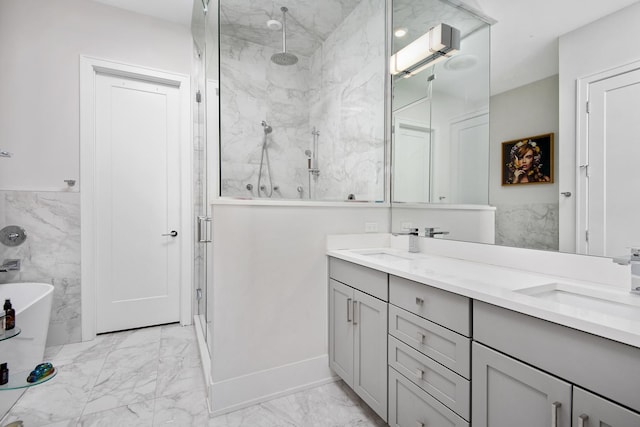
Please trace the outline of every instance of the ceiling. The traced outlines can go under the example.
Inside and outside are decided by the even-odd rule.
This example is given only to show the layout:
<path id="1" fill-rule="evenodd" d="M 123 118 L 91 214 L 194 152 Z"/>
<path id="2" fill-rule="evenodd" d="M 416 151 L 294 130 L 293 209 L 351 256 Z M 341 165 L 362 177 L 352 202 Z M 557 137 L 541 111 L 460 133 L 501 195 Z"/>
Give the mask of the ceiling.
<path id="1" fill-rule="evenodd" d="M 492 27 L 491 44 L 491 80 L 492 94 L 499 93 L 558 73 L 558 56 L 557 41 L 559 36 L 639 1 L 636 0 L 447 0 L 452 4 L 463 2 L 468 6 L 497 21 Z M 287 49 L 308 56 L 339 24 L 353 9 L 360 0 L 288 0 L 288 4 L 273 0 L 224 0 L 221 18 L 222 32 L 278 48 L 282 40 L 281 32 L 268 30 L 265 22 L 270 19 L 281 20 L 280 6 L 285 5 L 289 7 L 291 15 L 287 17 Z M 94 0 L 102 3 L 190 26 L 193 0 Z M 423 3 L 428 0 L 418 0 Z"/>
<path id="2" fill-rule="evenodd" d="M 186 26 L 190 26 L 192 14 L 193 0 L 92 0 L 94 1 L 118 8 L 123 9 Z"/>
<path id="3" fill-rule="evenodd" d="M 491 65 L 491 92 L 495 94 L 556 74 L 558 70 L 558 57 L 557 38 L 562 35 L 637 2 L 639 0 L 462 0 L 467 4 L 498 21 L 492 26 Z"/>

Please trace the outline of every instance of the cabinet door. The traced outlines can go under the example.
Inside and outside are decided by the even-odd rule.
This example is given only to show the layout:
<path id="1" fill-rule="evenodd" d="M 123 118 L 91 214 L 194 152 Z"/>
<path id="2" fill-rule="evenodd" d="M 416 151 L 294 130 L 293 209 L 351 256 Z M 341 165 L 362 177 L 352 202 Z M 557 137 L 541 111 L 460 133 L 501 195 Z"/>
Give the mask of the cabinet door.
<path id="1" fill-rule="evenodd" d="M 604 426 L 615 427 L 640 426 L 640 414 L 636 413 L 574 386 L 573 397 L 573 427 L 600 427 Z"/>
<path id="2" fill-rule="evenodd" d="M 354 290 L 347 286 L 334 280 L 330 279 L 329 286 L 329 348 L 330 368 L 334 370 L 349 386 L 353 388 L 353 378 L 354 356 L 353 347 L 354 338 L 353 315 L 353 298 Z"/>
<path id="3" fill-rule="evenodd" d="M 472 418 L 474 427 L 512 427 L 569 426 L 571 415 L 571 385 L 545 373 L 474 342 L 472 346 L 472 370 L 473 374 L 472 387 Z"/>
<path id="4" fill-rule="evenodd" d="M 354 331 L 354 391 L 381 417 L 385 420 L 387 419 L 387 303 L 371 296 L 355 290 L 354 297 L 356 303 L 353 315 Z"/>

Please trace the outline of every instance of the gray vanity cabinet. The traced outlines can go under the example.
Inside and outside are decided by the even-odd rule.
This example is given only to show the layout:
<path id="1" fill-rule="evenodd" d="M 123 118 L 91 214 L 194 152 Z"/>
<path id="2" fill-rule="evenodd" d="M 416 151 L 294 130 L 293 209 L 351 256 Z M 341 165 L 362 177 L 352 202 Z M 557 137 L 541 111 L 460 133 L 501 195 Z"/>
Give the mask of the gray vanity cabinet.
<path id="1" fill-rule="evenodd" d="M 593 427 L 606 426 L 617 427 L 640 426 L 640 414 L 634 412 L 577 387 L 573 388 L 573 418 L 572 427 Z"/>
<path id="2" fill-rule="evenodd" d="M 382 419 L 387 420 L 387 302 L 347 285 L 354 282 L 349 279 L 352 273 L 359 276 L 357 273 L 362 270 L 369 274 L 373 271 L 357 265 L 348 265 L 342 261 L 330 259 L 330 276 L 336 276 L 350 283 L 345 284 L 330 277 L 329 283 L 329 352 L 330 366 Z M 374 280 L 383 279 L 386 283 L 386 274 L 378 272 L 385 277 L 373 275 Z M 352 270 L 344 277 L 340 272 Z M 336 266 L 335 261 L 339 261 L 337 270 L 331 268 Z M 332 275 L 332 271 L 340 273 Z"/>
<path id="3" fill-rule="evenodd" d="M 473 401 L 472 416 L 474 427 L 513 427 L 570 426 L 572 388 L 570 384 L 475 342 L 472 345 L 472 369 L 473 373 L 472 390 Z"/>

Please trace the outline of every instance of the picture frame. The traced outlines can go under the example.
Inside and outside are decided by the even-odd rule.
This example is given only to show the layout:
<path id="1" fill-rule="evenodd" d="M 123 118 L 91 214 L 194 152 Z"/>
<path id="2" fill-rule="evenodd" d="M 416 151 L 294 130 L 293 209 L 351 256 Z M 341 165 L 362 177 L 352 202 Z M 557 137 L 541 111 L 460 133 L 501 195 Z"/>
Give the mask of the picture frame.
<path id="1" fill-rule="evenodd" d="M 554 182 L 554 132 L 507 141 L 502 143 L 502 186 L 532 184 L 550 184 Z"/>

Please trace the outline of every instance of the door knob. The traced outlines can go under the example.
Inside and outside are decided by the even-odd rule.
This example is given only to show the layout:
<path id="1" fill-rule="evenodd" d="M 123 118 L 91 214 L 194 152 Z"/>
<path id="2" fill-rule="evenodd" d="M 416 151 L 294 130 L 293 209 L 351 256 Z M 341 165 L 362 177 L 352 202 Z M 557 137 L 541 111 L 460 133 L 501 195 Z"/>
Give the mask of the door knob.
<path id="1" fill-rule="evenodd" d="M 162 234 L 162 236 L 167 236 L 176 237 L 178 234 L 178 232 L 174 230 L 170 231 L 172 232 L 166 234 Z"/>

